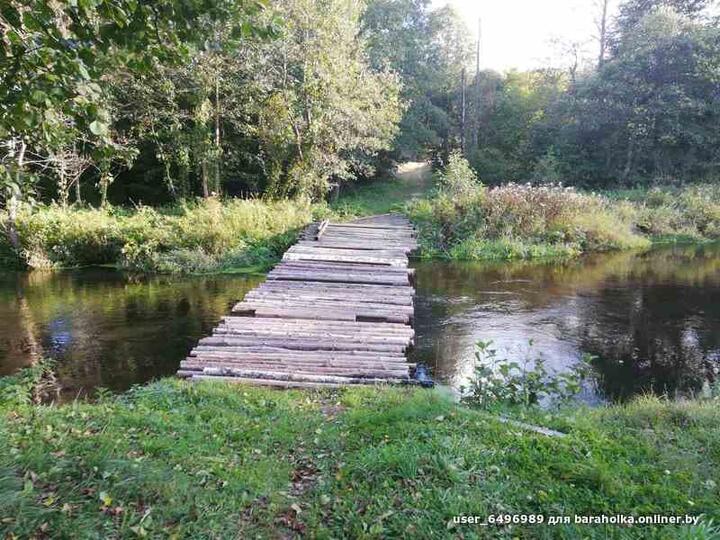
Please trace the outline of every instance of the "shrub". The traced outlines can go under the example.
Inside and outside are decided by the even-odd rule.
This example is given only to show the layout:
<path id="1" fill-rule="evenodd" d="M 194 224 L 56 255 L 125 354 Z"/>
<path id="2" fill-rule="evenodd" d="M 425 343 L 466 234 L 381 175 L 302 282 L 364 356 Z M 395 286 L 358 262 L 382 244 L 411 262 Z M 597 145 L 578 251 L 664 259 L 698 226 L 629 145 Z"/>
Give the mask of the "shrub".
<path id="1" fill-rule="evenodd" d="M 636 208 L 635 223 L 639 229 L 652 236 L 667 237 L 684 237 L 697 240 L 720 238 L 720 187 L 712 185 L 697 185 L 682 189 L 672 188 L 654 188 L 648 191 L 645 196 L 636 200 L 634 204 Z"/>
<path id="2" fill-rule="evenodd" d="M 450 155 L 448 163 L 444 170 L 438 176 L 438 183 L 442 192 L 453 198 L 477 197 L 478 190 L 482 190 L 482 185 L 467 160 L 458 152 L 454 152 Z"/>
<path id="3" fill-rule="evenodd" d="M 227 264 L 229 254 L 238 259 L 245 250 L 256 250 L 264 245 L 267 249 L 264 256 L 281 253 L 294 238 L 295 233 L 312 220 L 312 206 L 305 200 L 289 201 L 236 200 L 221 202 L 215 198 L 195 203 L 187 203 L 166 209 L 140 208 L 130 211 L 118 209 L 64 209 L 56 206 L 24 207 L 19 216 L 17 226 L 23 250 L 17 255 L 27 266 L 48 268 L 111 263 L 133 270 L 171 272 L 208 272 Z M 0 241 L 0 252 L 11 251 L 4 236 Z"/>
<path id="4" fill-rule="evenodd" d="M 644 247 L 649 242 L 635 232 L 634 219 L 638 216 L 627 204 L 614 204 L 599 195 L 581 193 L 557 184 L 535 186 L 512 183 L 490 189 L 476 188 L 474 192 L 463 191 L 463 197 L 452 197 L 441 187 L 440 191 L 433 199 L 411 204 L 409 210 L 411 217 L 420 227 L 422 248 L 434 254 L 441 253 L 450 258 L 470 260 L 483 259 L 537 258 L 578 255 L 582 252 Z"/>
<path id="5" fill-rule="evenodd" d="M 476 361 L 474 373 L 469 382 L 469 386 L 462 388 L 462 400 L 469 405 L 484 408 L 500 405 L 519 405 L 527 407 L 541 404 L 545 405 L 556 404 L 574 397 L 581 391 L 583 382 L 589 374 L 592 356 L 586 355 L 579 364 L 568 370 L 557 373 L 550 373 L 545 365 L 545 360 L 541 354 L 531 356 L 533 342 L 529 341 L 529 351 L 527 356 L 520 362 L 498 358 L 497 352 L 492 346 L 492 341 L 477 341 L 475 351 Z"/>

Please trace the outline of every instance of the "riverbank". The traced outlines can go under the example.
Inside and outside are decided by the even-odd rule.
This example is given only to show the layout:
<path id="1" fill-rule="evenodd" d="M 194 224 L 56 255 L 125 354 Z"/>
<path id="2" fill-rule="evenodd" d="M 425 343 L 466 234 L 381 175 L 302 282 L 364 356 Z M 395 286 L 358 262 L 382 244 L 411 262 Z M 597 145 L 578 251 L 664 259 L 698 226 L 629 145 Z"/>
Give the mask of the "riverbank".
<path id="1" fill-rule="evenodd" d="M 510 184 L 489 188 L 482 185 L 462 158 L 457 158 L 433 179 L 429 165 L 421 163 L 405 164 L 393 178 L 349 187 L 332 204 L 315 204 L 301 200 L 206 200 L 162 208 L 61 208 L 57 206 L 23 207 L 16 222 L 21 249 L 12 248 L 5 233 L 0 235 L 0 266 L 43 269 L 106 265 L 137 272 L 178 274 L 239 273 L 263 273 L 273 266 L 309 222 L 328 217 L 339 220 L 394 211 L 407 214 L 418 228 L 420 248 L 417 255 L 425 259 L 467 260 L 564 259 L 595 252 L 646 248 L 655 243 L 712 241 L 720 239 L 720 187 L 709 185 L 591 193 L 555 185 L 531 185 Z M 0 230 L 7 227 L 7 216 L 0 213 Z"/>
<path id="2" fill-rule="evenodd" d="M 544 260 L 570 259 L 588 253 L 648 248 L 652 245 L 672 243 L 700 243 L 720 240 L 720 188 L 706 184 L 592 192 L 555 185 L 506 184 L 493 187 L 485 187 L 463 159 L 455 156 L 445 169 L 434 174 L 428 164 L 410 164 L 392 180 L 371 182 L 350 187 L 330 208 L 338 215 L 365 215 L 393 211 L 406 213 L 419 228 L 420 258 L 466 261 Z"/>
<path id="3" fill-rule="evenodd" d="M 0 235 L 0 264 L 6 267 L 27 267 L 37 269 L 67 268 L 92 265 L 110 265 L 126 270 L 151 273 L 174 273 L 263 272 L 270 268 L 295 241 L 298 233 L 323 209 L 303 200 L 266 201 L 262 200 L 227 200 L 208 199 L 164 208 L 141 207 L 133 209 L 113 207 L 102 209 L 80 208 L 63 208 L 56 206 L 24 207 L 19 214 L 16 224 L 21 250 L 12 249 L 5 234 Z M 0 230 L 6 227 L 7 216 L 0 215 Z"/>
<path id="4" fill-rule="evenodd" d="M 586 253 L 649 248 L 653 243 L 714 241 L 720 238 L 720 188 L 714 185 L 692 185 L 684 187 L 667 187 L 600 194 L 557 185 L 506 184 L 494 187 L 484 187 L 464 158 L 453 154 L 446 168 L 437 175 L 435 192 L 425 198 L 409 203 L 405 209 L 420 231 L 421 257 L 454 260 L 491 260 L 572 258 Z"/>
<path id="5" fill-rule="evenodd" d="M 0 526 L 8 538 L 81 536 L 258 537 L 294 536 L 376 538 L 505 537 L 672 538 L 712 538 L 699 532 L 720 518 L 718 487 L 720 476 L 720 412 L 716 401 L 676 403 L 648 397 L 626 405 L 559 413 L 527 413 L 521 420 L 564 432 L 564 437 L 547 436 L 499 421 L 495 416 L 458 405 L 441 392 L 398 388 L 358 388 L 321 392 L 277 391 L 217 383 L 195 384 L 166 379 L 118 396 L 104 396 L 95 403 L 79 402 L 57 407 L 18 403 L 27 396 L 19 385 L 4 385 L 0 435 L 5 451 L 0 456 Z M 498 514 L 540 514 L 544 516 L 686 514 L 704 517 L 697 527 L 617 527 L 564 524 L 552 526 L 515 525 L 486 527 L 453 523 L 453 515 L 490 516 Z"/>

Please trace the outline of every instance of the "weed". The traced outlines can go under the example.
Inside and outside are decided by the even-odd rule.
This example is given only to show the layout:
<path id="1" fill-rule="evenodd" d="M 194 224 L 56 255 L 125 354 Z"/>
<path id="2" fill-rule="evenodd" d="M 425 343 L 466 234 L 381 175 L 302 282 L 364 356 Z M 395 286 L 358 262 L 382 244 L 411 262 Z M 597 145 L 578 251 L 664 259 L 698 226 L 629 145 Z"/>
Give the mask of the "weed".
<path id="1" fill-rule="evenodd" d="M 581 391 L 583 382 L 587 377 L 592 357 L 588 355 L 576 366 L 569 370 L 565 370 L 559 373 L 549 373 L 546 367 L 546 362 L 541 354 L 532 356 L 530 351 L 521 362 L 497 358 L 497 352 L 492 346 L 492 341 L 480 341 L 476 343 L 476 362 L 473 375 L 470 380 L 469 386 L 462 388 L 463 402 L 473 406 L 484 408 L 496 407 L 500 405 L 520 405 L 526 407 L 542 404 L 551 404 L 557 405 L 570 399 Z M 532 352 L 533 344 L 531 340 L 528 347 Z"/>

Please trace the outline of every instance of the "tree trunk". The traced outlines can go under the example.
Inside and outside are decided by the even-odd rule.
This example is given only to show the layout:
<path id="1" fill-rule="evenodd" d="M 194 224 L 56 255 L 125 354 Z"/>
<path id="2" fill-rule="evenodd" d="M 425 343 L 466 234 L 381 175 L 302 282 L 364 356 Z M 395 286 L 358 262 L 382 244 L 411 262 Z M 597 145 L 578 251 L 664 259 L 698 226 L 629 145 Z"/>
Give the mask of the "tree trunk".
<path id="1" fill-rule="evenodd" d="M 462 154 L 465 155 L 466 147 L 465 143 L 466 123 L 466 69 L 463 67 L 461 74 L 461 106 L 460 129 L 460 145 Z"/>
<path id="2" fill-rule="evenodd" d="M 598 22 L 599 38 L 599 45 L 598 68 L 602 68 L 604 63 L 607 44 L 607 22 L 608 0 L 601 0 L 601 10 L 600 21 Z"/>
<path id="3" fill-rule="evenodd" d="M 103 208 L 107 206 L 108 202 L 107 197 L 109 185 L 111 181 L 111 175 L 107 172 L 102 172 L 100 179 L 100 197 L 101 195 L 100 206 Z"/>
<path id="4" fill-rule="evenodd" d="M 220 118 L 220 106 L 219 83 L 219 75 L 216 75 L 215 86 L 215 140 L 214 183 L 215 191 L 219 196 L 221 187 L 221 166 L 220 162 L 221 158 L 221 141 Z"/>
<path id="5" fill-rule="evenodd" d="M 634 157 L 634 145 L 633 138 L 629 137 L 627 150 L 626 157 L 626 161 L 624 169 L 622 175 L 622 180 L 624 184 L 629 177 L 630 173 L 632 169 L 632 165 Z"/>
<path id="6" fill-rule="evenodd" d="M 78 175 L 75 180 L 74 185 L 75 183 L 75 192 L 76 202 L 78 205 L 82 204 L 81 189 L 80 176 Z"/>
<path id="7" fill-rule="evenodd" d="M 19 190 L 23 180 L 23 173 L 25 152 L 27 147 L 25 141 L 20 139 L 20 147 L 17 158 L 16 165 L 17 165 L 16 182 L 19 188 L 13 191 L 7 203 L 8 218 L 7 223 L 7 236 L 10 243 L 17 254 L 20 254 L 21 249 L 21 245 L 17 228 L 17 215 L 19 207 Z"/>
<path id="8" fill-rule="evenodd" d="M 67 176 L 65 168 L 65 163 L 63 157 L 60 157 L 61 161 L 58 173 L 59 175 L 59 184 L 58 182 L 60 202 L 63 209 L 67 208 L 68 204 L 69 196 L 69 184 L 67 180 Z"/>
<path id="9" fill-rule="evenodd" d="M 481 60 L 482 22 L 480 18 L 478 21 L 478 35 L 476 57 L 475 90 L 475 103 L 474 120 L 472 128 L 472 136 L 471 143 L 473 151 L 477 150 L 479 142 L 479 134 L 480 128 L 482 107 L 481 98 L 480 68 Z"/>
<path id="10" fill-rule="evenodd" d="M 210 195 L 208 183 L 208 171 L 207 160 L 208 159 L 204 158 L 201 163 L 201 178 L 203 197 L 207 199 Z"/>

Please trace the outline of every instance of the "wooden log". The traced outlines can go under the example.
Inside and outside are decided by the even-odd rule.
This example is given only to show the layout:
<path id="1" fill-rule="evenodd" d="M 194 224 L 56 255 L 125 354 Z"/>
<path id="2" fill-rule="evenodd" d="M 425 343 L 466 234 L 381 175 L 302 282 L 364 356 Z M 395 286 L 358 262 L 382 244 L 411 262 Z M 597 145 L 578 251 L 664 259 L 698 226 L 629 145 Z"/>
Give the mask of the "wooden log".
<path id="1" fill-rule="evenodd" d="M 260 307 L 300 307 L 309 309 L 326 308 L 333 310 L 350 311 L 360 313 L 397 316 L 402 315 L 411 316 L 414 312 L 413 306 L 401 305 L 393 305 L 374 303 L 336 299 L 306 299 L 294 297 L 261 296 L 243 300 L 233 307 L 233 311 L 243 311 L 249 309 L 256 309 Z"/>
<path id="2" fill-rule="evenodd" d="M 407 266 L 408 262 L 404 259 L 370 255 L 352 255 L 319 253 L 312 253 L 286 252 L 282 260 L 287 262 L 296 261 L 341 262 L 356 264 L 371 264 L 380 267 L 395 267 L 402 268 Z"/>
<path id="3" fill-rule="evenodd" d="M 415 337 L 411 334 L 401 334 L 393 332 L 380 334 L 367 332 L 351 333 L 346 330 L 338 329 L 327 331 L 300 328 L 284 329 L 279 327 L 273 328 L 264 328 L 220 325 L 213 333 L 214 336 L 243 339 L 289 339 L 287 340 L 330 342 L 336 341 L 350 344 L 355 343 L 362 343 L 370 345 L 382 344 L 401 347 L 411 343 Z"/>
<path id="4" fill-rule="evenodd" d="M 288 372 L 262 371 L 248 370 L 236 368 L 205 368 L 202 375 L 225 376 L 258 379 L 269 379 L 282 381 L 303 382 L 314 382 L 338 384 L 353 384 L 382 383 L 391 382 L 400 383 L 404 381 L 400 378 L 394 379 L 382 379 L 359 377 L 348 377 L 342 376 L 320 375 L 315 376 Z"/>
<path id="5" fill-rule="evenodd" d="M 312 293 L 312 291 L 304 291 L 258 289 L 249 294 L 240 302 L 259 300 L 295 300 L 303 302 L 318 300 L 330 304 L 341 302 L 346 299 L 348 304 L 376 305 L 386 309 L 391 309 L 395 307 L 402 310 L 408 310 L 413 308 L 413 299 L 409 296 L 390 296 L 386 297 L 357 293 L 348 292 L 346 296 L 339 292 L 334 292 L 321 295 Z"/>
<path id="6" fill-rule="evenodd" d="M 235 365 L 262 364 L 270 366 L 292 366 L 310 368 L 331 368 L 354 369 L 358 368 L 365 369 L 408 370 L 415 364 L 404 362 L 401 357 L 394 361 L 364 360 L 317 360 L 309 359 L 265 358 L 261 357 L 255 358 L 246 357 L 220 356 L 207 355 L 198 357 L 190 356 L 181 362 L 185 365 L 206 365 L 211 363 L 223 365 Z"/>
<path id="7" fill-rule="evenodd" d="M 303 360 L 312 362 L 321 361 L 353 361 L 358 362 L 362 361 L 393 362 L 405 362 L 404 356 L 400 354 L 395 355 L 391 352 L 377 351 L 304 351 L 287 349 L 283 350 L 270 350 L 263 352 L 248 352 L 243 347 L 227 346 L 199 345 L 191 351 L 190 355 L 198 357 L 216 355 L 232 358 L 242 357 L 248 359 L 252 358 L 256 359 Z"/>
<path id="8" fill-rule="evenodd" d="M 358 324 L 373 324 L 379 327 L 377 331 L 368 330 L 364 328 L 353 329 L 336 325 L 342 321 L 324 321 L 309 319 L 304 320 L 315 325 L 304 326 L 295 322 L 303 319 L 293 319 L 293 323 L 286 325 L 270 324 L 277 322 L 281 322 L 292 319 L 259 319 L 244 317 L 237 317 L 241 321 L 246 321 L 247 324 L 230 323 L 221 325 L 217 327 L 220 332 L 231 333 L 252 333 L 272 335 L 303 335 L 317 337 L 339 335 L 339 336 L 348 335 L 349 332 L 358 339 L 363 340 L 398 342 L 411 341 L 414 337 L 414 331 L 409 325 L 392 323 L 385 323 L 381 325 L 362 322 Z M 384 326 L 403 326 L 403 331 L 392 328 L 385 331 Z M 328 328 L 317 327 L 318 323 L 328 323 Z"/>
<path id="9" fill-rule="evenodd" d="M 254 369 L 266 371 L 274 371 L 278 369 L 285 371 L 292 370 L 293 373 L 314 374 L 312 373 L 327 374 L 331 374 L 372 377 L 405 377 L 409 376 L 409 367 L 401 367 L 391 368 L 383 366 L 375 368 L 370 366 L 350 366 L 346 367 L 336 366 L 328 366 L 288 364 L 275 364 L 258 362 L 231 364 L 226 363 L 210 362 L 200 363 L 184 362 L 180 365 L 182 370 L 202 372 L 206 368 L 225 368 Z"/>
<path id="10" fill-rule="evenodd" d="M 243 356 L 202 355 L 204 356 L 189 356 L 182 363 L 190 365 L 202 365 L 213 363 L 225 365 L 252 364 L 263 364 L 271 366 L 288 366 L 305 367 L 353 369 L 358 368 L 396 370 L 408 370 L 412 365 L 404 361 L 404 358 L 396 358 L 392 361 L 388 360 L 357 359 L 337 360 L 321 360 L 309 358 L 303 358 L 265 357 L 259 354 L 257 357 Z"/>
<path id="11" fill-rule="evenodd" d="M 350 336 L 329 338 L 321 336 L 292 336 L 279 334 L 274 336 L 258 334 L 243 334 L 216 332 L 212 336 L 201 339 L 199 343 L 203 345 L 243 345 L 248 347 L 253 346 L 258 348 L 270 346 L 301 350 L 343 350 L 366 351 L 382 351 L 402 353 L 408 348 L 409 343 L 399 340 L 370 342 L 357 340 Z"/>
<path id="12" fill-rule="evenodd" d="M 259 291 L 271 290 L 276 291 L 307 291 L 320 297 L 325 294 L 340 293 L 351 292 L 349 293 L 386 297 L 391 296 L 412 298 L 414 295 L 414 290 L 409 285 L 395 286 L 391 286 L 368 284 L 353 284 L 331 283 L 305 282 L 281 282 L 270 280 L 262 283 L 254 290 Z"/>
<path id="13" fill-rule="evenodd" d="M 286 252 L 295 253 L 326 253 L 332 255 L 338 255 L 342 254 L 349 255 L 367 255 L 366 250 L 328 248 L 324 247 L 318 242 L 310 243 L 298 243 L 289 248 Z M 408 260 L 402 250 L 383 247 L 384 248 L 373 250 L 373 255 L 380 257 L 398 258 Z"/>
<path id="14" fill-rule="evenodd" d="M 388 274 L 393 275 L 403 275 L 408 273 L 412 273 L 413 269 L 409 269 L 406 267 L 400 267 L 376 265 L 371 265 L 359 263 L 353 263 L 329 261 L 311 261 L 284 261 L 277 265 L 273 270 L 286 269 L 315 271 L 332 271 L 336 270 L 343 271 L 349 271 L 359 273 L 366 273 L 382 275 Z"/>
<path id="15" fill-rule="evenodd" d="M 395 351 L 404 352 L 414 345 L 414 337 L 386 335 L 378 337 L 366 335 L 330 334 L 274 331 L 269 332 L 255 331 L 246 331 L 223 328 L 218 328 L 211 336 L 202 339 L 207 340 L 217 339 L 219 344 L 221 340 L 236 340 L 237 344 L 245 343 L 249 345 L 255 344 L 259 346 L 274 346 L 281 344 L 289 348 L 297 348 L 305 350 L 352 350 Z M 202 341 L 202 343 L 211 343 L 211 341 Z"/>
<path id="16" fill-rule="evenodd" d="M 410 282 L 409 276 L 398 276 L 365 274 L 346 272 L 307 272 L 287 270 L 274 270 L 268 275 L 268 279 L 273 280 L 300 281 L 330 282 L 339 283 L 377 284 L 384 285 L 404 285 Z"/>
<path id="17" fill-rule="evenodd" d="M 291 317 L 321 320 L 339 320 L 354 321 L 358 320 L 385 323 L 401 323 L 406 324 L 411 322 L 408 316 L 385 314 L 357 313 L 352 311 L 343 312 L 341 311 L 330 311 L 323 309 L 310 309 L 295 307 L 283 308 L 279 307 L 259 306 L 247 312 L 247 313 L 257 318 L 284 318 Z"/>
<path id="18" fill-rule="evenodd" d="M 222 323 L 232 327 L 253 328 L 251 327 L 264 328 L 286 328 L 291 329 L 295 328 L 300 329 L 308 328 L 313 329 L 325 329 L 329 330 L 340 329 L 356 332 L 375 332 L 398 335 L 413 335 L 414 331 L 408 326 L 403 324 L 391 323 L 380 325 L 374 323 L 347 321 L 316 321 L 298 318 L 289 318 L 282 320 L 260 320 L 248 318 L 232 316 L 227 316 L 222 319 Z"/>
<path id="19" fill-rule="evenodd" d="M 228 357 L 208 355 L 200 357 L 188 357 L 182 362 L 191 365 L 204 365 L 213 363 L 232 366 L 236 365 L 257 364 L 262 364 L 270 366 L 279 366 L 288 365 L 302 367 L 323 367 L 383 369 L 392 369 L 393 365 L 401 370 L 413 368 L 414 364 L 411 363 L 379 361 L 335 361 L 331 362 L 327 361 L 306 361 L 266 358 L 250 358 Z"/>
<path id="20" fill-rule="evenodd" d="M 243 335 L 254 336 L 281 337 L 326 340 L 338 340 L 355 341 L 369 343 L 393 343 L 397 344 L 406 343 L 414 337 L 411 333 L 403 334 L 395 332 L 382 333 L 369 332 L 365 331 L 354 333 L 342 329 L 326 330 L 296 327 L 287 329 L 280 327 L 265 328 L 221 325 L 216 328 L 217 334 Z"/>
<path id="21" fill-rule="evenodd" d="M 372 252 L 377 251 L 378 247 L 356 239 L 335 239 L 329 238 L 318 242 L 302 240 L 297 245 L 308 246 L 317 246 L 327 250 L 336 249 L 351 249 L 355 251 L 361 251 Z M 406 256 L 416 248 L 410 245 L 403 243 L 395 243 L 390 241 L 383 244 L 386 247 L 391 247 L 396 251 Z"/>
<path id="22" fill-rule="evenodd" d="M 378 330 L 373 330 L 365 326 L 344 326 L 338 323 L 347 322 L 352 323 L 352 321 L 320 321 L 304 319 L 261 320 L 235 316 L 224 319 L 228 322 L 223 322 L 217 327 L 222 330 L 239 331 L 249 331 L 277 333 L 301 333 L 311 335 L 320 335 L 338 333 L 356 335 L 363 339 L 372 339 L 375 335 L 379 338 L 383 337 L 412 338 L 414 333 L 412 328 L 404 324 L 390 324 L 376 325 Z M 367 325 L 372 323 L 357 322 L 361 325 Z M 287 321 L 293 321 L 286 324 L 281 324 Z M 300 324 L 303 322 L 310 323 L 306 325 Z"/>
<path id="23" fill-rule="evenodd" d="M 294 350 L 299 352 L 316 351 L 353 352 L 367 352 L 389 354 L 397 354 L 399 358 L 404 358 L 403 354 L 407 346 L 398 344 L 377 343 L 373 344 L 340 341 L 334 342 L 309 339 L 301 340 L 293 340 L 286 337 L 278 339 L 261 338 L 250 336 L 243 339 L 238 339 L 233 336 L 218 334 L 205 338 L 199 342 L 199 346 L 230 347 L 242 347 L 249 352 L 260 352 L 275 349 Z"/>
<path id="24" fill-rule="evenodd" d="M 406 367 L 407 363 L 405 356 L 381 351 L 356 351 L 372 354 L 362 355 L 345 354 L 351 351 L 297 351 L 288 350 L 284 352 L 246 352 L 242 348 L 222 347 L 194 349 L 185 360 L 196 362 L 210 361 L 235 362 L 245 362 L 258 361 L 276 363 L 287 362 L 312 365 L 335 365 L 349 367 L 354 367 L 360 365 L 371 365 L 375 367 L 390 364 L 395 364 Z M 306 354 L 311 353 L 324 353 L 322 354 Z"/>

